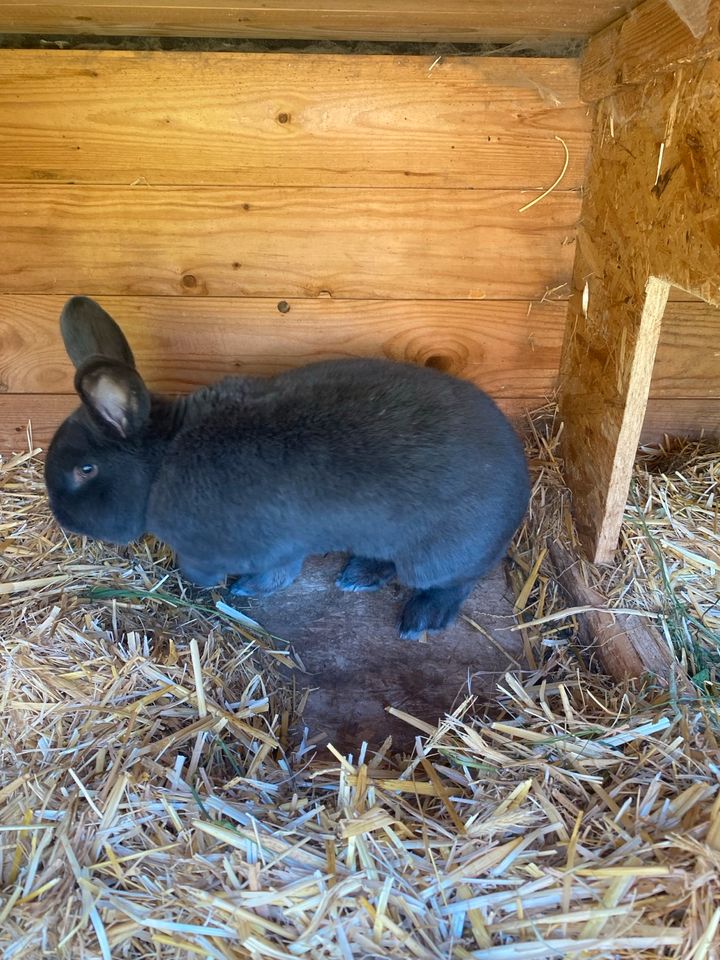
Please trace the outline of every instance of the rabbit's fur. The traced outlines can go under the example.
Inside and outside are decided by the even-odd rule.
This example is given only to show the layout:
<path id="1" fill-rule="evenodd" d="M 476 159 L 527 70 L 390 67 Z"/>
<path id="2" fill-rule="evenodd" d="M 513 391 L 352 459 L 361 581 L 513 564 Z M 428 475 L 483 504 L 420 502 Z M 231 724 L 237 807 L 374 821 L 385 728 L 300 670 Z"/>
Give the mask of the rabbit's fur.
<path id="1" fill-rule="evenodd" d="M 402 636 L 413 637 L 448 626 L 477 580 L 501 559 L 528 506 L 529 482 L 522 446 L 508 421 L 489 398 L 475 386 L 432 369 L 375 359 L 319 362 L 269 378 L 228 378 L 179 400 L 150 395 L 136 370 L 132 353 L 119 327 L 93 300 L 76 296 L 67 303 L 60 318 L 64 341 L 76 368 L 75 385 L 83 404 L 60 426 L 48 450 L 45 473 L 53 513 L 65 529 L 115 543 L 126 543 L 150 532 L 174 548 L 182 573 L 200 586 L 211 587 L 234 575 L 230 593 L 258 595 L 285 586 L 298 575 L 305 555 L 341 551 L 352 554 L 337 583 L 346 590 L 376 589 L 393 577 L 413 589 L 399 624 Z"/>

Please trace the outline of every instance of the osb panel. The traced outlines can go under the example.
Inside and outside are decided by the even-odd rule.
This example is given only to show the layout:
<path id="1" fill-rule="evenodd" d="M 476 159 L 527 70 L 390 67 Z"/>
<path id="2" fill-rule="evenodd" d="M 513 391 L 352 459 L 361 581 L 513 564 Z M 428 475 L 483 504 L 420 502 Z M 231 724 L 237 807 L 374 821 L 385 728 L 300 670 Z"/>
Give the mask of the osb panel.
<path id="1" fill-rule="evenodd" d="M 588 545 L 598 561 L 609 561 L 617 539 L 633 456 L 618 455 L 634 448 L 639 436 L 660 323 L 641 324 L 647 283 L 652 276 L 673 284 L 713 304 L 720 305 L 720 165 L 720 63 L 708 60 L 679 68 L 676 73 L 657 77 L 641 87 L 627 88 L 597 104 L 590 166 L 578 240 L 578 249 L 561 374 L 561 411 L 566 424 L 565 445 L 568 479 L 574 492 L 576 517 Z"/>

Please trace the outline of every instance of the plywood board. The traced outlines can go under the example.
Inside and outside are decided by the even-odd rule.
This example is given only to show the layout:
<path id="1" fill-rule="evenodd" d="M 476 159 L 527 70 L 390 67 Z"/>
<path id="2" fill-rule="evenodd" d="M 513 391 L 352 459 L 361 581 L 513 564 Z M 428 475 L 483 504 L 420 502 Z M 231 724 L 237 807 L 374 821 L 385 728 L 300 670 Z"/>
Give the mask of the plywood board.
<path id="1" fill-rule="evenodd" d="M 571 157 L 562 185 L 564 190 L 581 187 L 590 135 L 588 111 L 578 98 L 579 68 L 575 60 L 540 59 L 403 57 L 8 50 L 0 58 L 0 180 L 172 185 L 470 187 L 543 190 L 555 180 L 563 165 L 562 137 Z"/>
<path id="2" fill-rule="evenodd" d="M 122 3 L 115 0 L 81 0 L 75 3 L 47 3 L 34 0 L 15 0 L 0 3 L 0 31 L 11 32 L 113 34 L 150 36 L 273 37 L 392 40 L 441 40 L 464 42 L 484 40 L 509 41 L 530 39 L 582 37 L 591 35 L 624 14 L 635 0 L 543 0 L 499 5 L 495 0 L 456 0 L 440 5 L 432 0 L 304 0 L 266 0 L 262 4 L 223 0 L 215 0 L 210 4 L 180 0 L 146 0 Z"/>
<path id="3" fill-rule="evenodd" d="M 575 223 L 580 201 L 574 193 L 555 192 L 525 213 L 518 212 L 530 195 L 515 191 L 413 189 L 158 187 L 36 184 L 0 185 L 3 230 L 0 234 L 0 290 L 5 293 L 50 293 L 99 295 L 232 296 L 473 299 L 541 299 L 550 292 L 560 297 L 571 274 Z"/>

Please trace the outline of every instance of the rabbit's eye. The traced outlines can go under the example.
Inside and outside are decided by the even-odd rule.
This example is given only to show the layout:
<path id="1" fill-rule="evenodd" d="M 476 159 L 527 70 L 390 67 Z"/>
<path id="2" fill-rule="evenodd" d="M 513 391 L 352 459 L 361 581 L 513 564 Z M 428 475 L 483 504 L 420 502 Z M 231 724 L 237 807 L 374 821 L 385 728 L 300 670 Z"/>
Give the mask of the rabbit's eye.
<path id="1" fill-rule="evenodd" d="M 97 466 L 93 464 L 85 464 L 74 468 L 73 472 L 75 481 L 76 483 L 81 484 L 95 476 L 97 473 Z"/>

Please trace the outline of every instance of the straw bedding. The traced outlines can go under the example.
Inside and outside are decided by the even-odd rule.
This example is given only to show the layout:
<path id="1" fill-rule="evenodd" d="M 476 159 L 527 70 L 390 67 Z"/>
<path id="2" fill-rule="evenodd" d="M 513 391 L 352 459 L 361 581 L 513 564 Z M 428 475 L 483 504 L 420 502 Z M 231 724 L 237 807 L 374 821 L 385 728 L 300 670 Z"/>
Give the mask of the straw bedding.
<path id="1" fill-rule="evenodd" d="M 651 684 L 621 689 L 596 672 L 547 566 L 546 537 L 573 537 L 552 426 L 535 425 L 530 444 L 536 483 L 531 516 L 512 553 L 520 619 L 536 625 L 522 628 L 529 669 L 504 679 L 492 717 L 466 701 L 435 729 L 406 717 L 419 736 L 413 757 L 395 758 L 389 745 L 378 754 L 318 759 L 310 739 L 292 743 L 287 737 L 303 693 L 288 688 L 280 671 L 293 652 L 205 594 L 186 593 L 163 546 L 148 542 L 120 552 L 65 537 L 49 518 L 39 464 L 28 455 L 8 460 L 0 473 L 0 646 L 0 946 L 3 958 L 423 958 L 676 957 L 699 960 L 720 956 L 720 758 L 715 677 L 718 634 L 718 455 L 704 447 L 683 448 L 673 463 L 667 452 L 649 452 L 638 464 L 618 567 L 601 581 L 613 604 L 654 613 L 695 681 L 697 695 L 680 698 Z"/>

